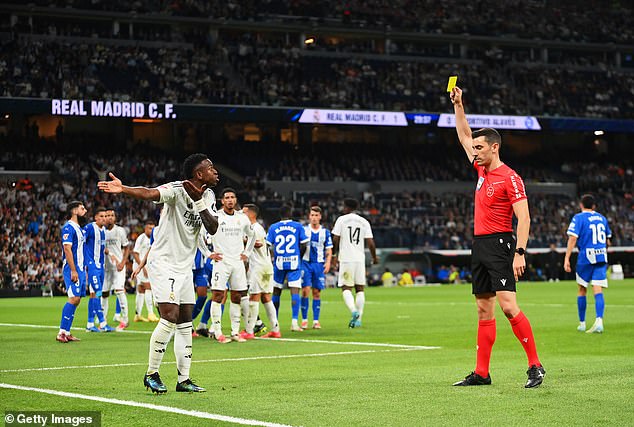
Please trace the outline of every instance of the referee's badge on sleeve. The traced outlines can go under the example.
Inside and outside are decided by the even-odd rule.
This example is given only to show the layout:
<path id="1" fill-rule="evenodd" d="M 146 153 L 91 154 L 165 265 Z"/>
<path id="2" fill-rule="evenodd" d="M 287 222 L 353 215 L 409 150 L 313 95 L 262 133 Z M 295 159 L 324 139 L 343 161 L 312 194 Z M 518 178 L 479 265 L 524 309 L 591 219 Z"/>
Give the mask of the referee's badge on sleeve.
<path id="1" fill-rule="evenodd" d="M 482 186 L 484 181 L 484 177 L 480 176 L 482 177 L 479 177 L 476 188 L 476 191 L 478 191 L 480 190 Z"/>

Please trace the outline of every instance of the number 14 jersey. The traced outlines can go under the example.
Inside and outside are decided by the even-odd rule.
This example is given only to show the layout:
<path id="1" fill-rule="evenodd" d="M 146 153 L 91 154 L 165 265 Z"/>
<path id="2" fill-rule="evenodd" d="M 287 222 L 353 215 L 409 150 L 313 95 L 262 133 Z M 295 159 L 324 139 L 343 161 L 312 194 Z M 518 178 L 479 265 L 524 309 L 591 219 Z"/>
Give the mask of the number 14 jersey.
<path id="1" fill-rule="evenodd" d="M 339 244 L 339 249 L 338 260 L 341 262 L 365 262 L 365 238 L 373 238 L 371 227 L 369 222 L 364 218 L 355 213 L 350 213 L 341 216 L 336 220 L 332 232 L 332 234 L 340 237 Z"/>

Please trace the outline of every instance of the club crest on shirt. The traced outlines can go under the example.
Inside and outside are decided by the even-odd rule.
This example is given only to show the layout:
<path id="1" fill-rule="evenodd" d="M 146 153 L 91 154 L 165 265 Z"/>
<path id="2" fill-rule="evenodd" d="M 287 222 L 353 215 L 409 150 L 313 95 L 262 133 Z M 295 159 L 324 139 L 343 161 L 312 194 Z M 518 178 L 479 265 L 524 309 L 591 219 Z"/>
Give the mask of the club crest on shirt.
<path id="1" fill-rule="evenodd" d="M 476 188 L 476 191 L 479 191 L 482 186 L 484 181 L 484 177 L 479 177 Z"/>
<path id="2" fill-rule="evenodd" d="M 487 188 L 487 193 L 486 193 L 488 197 L 492 197 L 494 193 L 495 190 L 493 185 L 488 185 Z"/>

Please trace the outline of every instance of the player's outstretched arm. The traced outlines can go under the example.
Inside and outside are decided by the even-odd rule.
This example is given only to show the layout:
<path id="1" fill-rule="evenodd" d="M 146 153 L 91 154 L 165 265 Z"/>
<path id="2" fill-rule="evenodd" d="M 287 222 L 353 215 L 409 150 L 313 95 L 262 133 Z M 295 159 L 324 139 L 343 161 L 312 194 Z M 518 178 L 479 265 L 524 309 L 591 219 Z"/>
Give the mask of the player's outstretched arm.
<path id="1" fill-rule="evenodd" d="M 466 117 L 462 100 L 462 90 L 456 86 L 451 90 L 450 99 L 454 106 L 456 129 L 460 142 L 467 155 L 469 162 L 473 162 L 474 157 L 473 150 L 472 133 Z"/>
<path id="2" fill-rule="evenodd" d="M 158 190 L 154 188 L 138 187 L 130 187 L 122 184 L 121 180 L 116 177 L 111 171 L 109 174 L 111 181 L 100 181 L 97 185 L 99 190 L 109 193 L 116 194 L 124 194 L 137 199 L 153 201 L 158 201 L 160 198 L 160 194 Z"/>
<path id="3" fill-rule="evenodd" d="M 206 230 L 212 235 L 216 233 L 218 226 L 217 218 L 211 212 L 208 207 L 204 205 L 202 197 L 206 187 L 205 185 L 199 188 L 189 180 L 182 181 L 183 188 L 194 202 L 203 224 Z"/>

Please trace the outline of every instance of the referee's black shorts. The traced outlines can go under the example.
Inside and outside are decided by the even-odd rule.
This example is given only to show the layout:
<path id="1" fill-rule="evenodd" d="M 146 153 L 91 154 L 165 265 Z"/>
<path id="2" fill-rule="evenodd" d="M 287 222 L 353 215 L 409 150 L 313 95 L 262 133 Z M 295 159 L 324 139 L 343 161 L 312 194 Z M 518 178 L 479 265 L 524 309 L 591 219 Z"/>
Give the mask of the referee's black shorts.
<path id="1" fill-rule="evenodd" d="M 516 244 L 514 235 L 510 233 L 498 233 L 481 236 L 475 236 L 472 249 L 472 294 L 494 293 L 498 291 L 516 291 L 516 285 L 512 263 L 514 258 Z"/>

